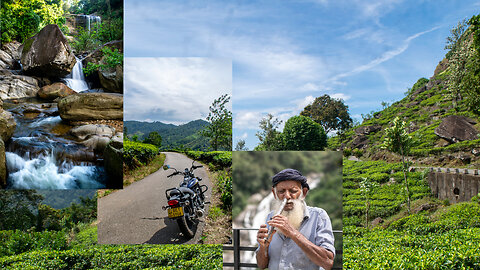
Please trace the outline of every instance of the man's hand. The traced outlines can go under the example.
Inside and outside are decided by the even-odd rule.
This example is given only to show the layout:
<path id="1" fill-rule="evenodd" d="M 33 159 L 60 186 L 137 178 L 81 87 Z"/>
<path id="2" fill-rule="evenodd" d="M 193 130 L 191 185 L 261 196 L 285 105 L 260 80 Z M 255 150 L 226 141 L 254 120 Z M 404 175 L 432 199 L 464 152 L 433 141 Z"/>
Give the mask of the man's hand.
<path id="1" fill-rule="evenodd" d="M 268 232 L 267 225 L 263 223 L 257 233 L 257 240 L 259 244 L 259 249 L 256 255 L 257 263 L 258 267 L 262 269 L 264 269 L 268 267 L 269 258 L 268 253 L 268 248 L 274 234 L 274 232 L 267 240 L 266 237 L 268 236 Z"/>
<path id="2" fill-rule="evenodd" d="M 268 248 L 268 246 L 273 236 L 273 234 L 268 238 L 270 239 L 266 239 L 268 235 L 268 231 L 267 226 L 266 224 L 262 224 L 260 227 L 260 228 L 257 233 L 257 240 L 259 243 L 261 248 Z"/>
<path id="3" fill-rule="evenodd" d="M 297 231 L 289 222 L 287 217 L 280 215 L 275 215 L 271 220 L 267 222 L 270 226 L 273 226 L 278 230 L 284 235 L 287 237 L 292 238 L 292 236 L 296 234 L 294 233 Z"/>

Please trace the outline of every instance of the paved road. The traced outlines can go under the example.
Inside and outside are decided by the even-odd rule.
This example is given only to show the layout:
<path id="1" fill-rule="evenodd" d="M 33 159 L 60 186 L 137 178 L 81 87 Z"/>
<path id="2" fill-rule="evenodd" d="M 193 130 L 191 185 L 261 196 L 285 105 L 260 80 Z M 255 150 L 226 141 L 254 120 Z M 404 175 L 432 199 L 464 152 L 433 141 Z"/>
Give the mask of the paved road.
<path id="1" fill-rule="evenodd" d="M 166 189 L 178 186 L 183 179 L 183 175 L 179 175 L 169 178 L 165 177 L 174 171 L 161 169 L 160 170 L 148 176 L 141 180 L 98 200 L 98 244 L 193 244 L 198 243 L 204 223 L 200 221 L 194 238 L 187 240 L 180 231 L 176 221 L 170 220 L 167 216 L 167 211 L 161 208 L 167 204 L 167 200 L 165 194 Z M 166 159 L 165 163 L 181 171 L 185 168 L 190 168 L 192 160 L 181 154 L 168 152 L 166 155 Z M 209 188 L 206 201 L 209 201 L 211 194 L 211 182 L 204 168 L 194 170 L 195 175 L 203 179 L 202 184 L 206 184 Z M 208 203 L 207 206 L 206 213 L 208 213 Z"/>

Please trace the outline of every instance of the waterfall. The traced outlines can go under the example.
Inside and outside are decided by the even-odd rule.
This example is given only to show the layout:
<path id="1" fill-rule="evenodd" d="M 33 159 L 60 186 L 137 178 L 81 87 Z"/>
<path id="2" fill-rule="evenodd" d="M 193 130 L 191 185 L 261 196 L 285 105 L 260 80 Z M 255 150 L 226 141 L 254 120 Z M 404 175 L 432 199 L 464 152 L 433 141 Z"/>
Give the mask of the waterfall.
<path id="1" fill-rule="evenodd" d="M 76 56 L 76 63 L 72 70 L 72 71 L 68 76 L 62 80 L 64 80 L 66 85 L 70 88 L 77 92 L 88 90 L 89 88 L 84 76 L 83 71 L 82 61 L 78 58 Z"/>
<path id="2" fill-rule="evenodd" d="M 91 30 L 91 26 L 92 22 L 96 24 L 101 23 L 101 18 L 99 16 L 91 15 L 83 15 L 85 19 L 86 23 L 86 28 L 88 31 L 89 33 Z"/>

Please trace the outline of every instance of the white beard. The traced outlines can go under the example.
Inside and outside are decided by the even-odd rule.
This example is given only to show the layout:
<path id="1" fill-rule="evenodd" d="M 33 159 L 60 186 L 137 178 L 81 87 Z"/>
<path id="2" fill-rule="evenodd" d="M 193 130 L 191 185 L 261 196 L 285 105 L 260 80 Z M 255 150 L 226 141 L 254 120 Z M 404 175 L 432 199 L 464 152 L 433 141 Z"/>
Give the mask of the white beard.
<path id="1" fill-rule="evenodd" d="M 304 217 L 304 212 L 306 205 L 304 201 L 305 200 L 298 198 L 300 199 L 291 199 L 286 202 L 293 202 L 293 209 L 288 211 L 284 210 L 283 209 L 280 215 L 287 217 L 288 220 L 291 225 L 297 230 L 299 229 L 302 221 L 303 221 Z"/>

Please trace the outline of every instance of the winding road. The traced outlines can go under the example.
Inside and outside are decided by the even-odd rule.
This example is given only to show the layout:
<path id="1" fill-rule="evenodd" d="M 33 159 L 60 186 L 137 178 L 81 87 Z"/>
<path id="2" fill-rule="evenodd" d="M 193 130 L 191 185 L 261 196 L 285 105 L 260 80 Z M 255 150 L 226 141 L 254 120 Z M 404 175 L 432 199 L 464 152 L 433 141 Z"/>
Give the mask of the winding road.
<path id="1" fill-rule="evenodd" d="M 204 221 L 199 223 L 195 237 L 191 239 L 186 239 L 180 231 L 175 220 L 170 220 L 167 216 L 167 211 L 161 208 L 167 205 L 167 201 L 165 193 L 166 189 L 178 186 L 181 181 L 183 176 L 179 175 L 168 178 L 166 177 L 174 171 L 161 169 L 139 181 L 138 181 L 123 189 L 110 194 L 98 200 L 98 230 L 97 234 L 99 244 L 194 244 L 198 243 L 204 226 Z M 167 152 L 165 163 L 180 171 L 191 167 L 192 160 L 181 154 L 177 153 Z M 195 175 L 203 179 L 201 183 L 208 186 L 206 201 L 211 197 L 211 189 L 212 185 L 205 168 L 200 168 L 195 170 Z M 206 213 L 208 213 L 209 204 L 206 204 Z"/>

